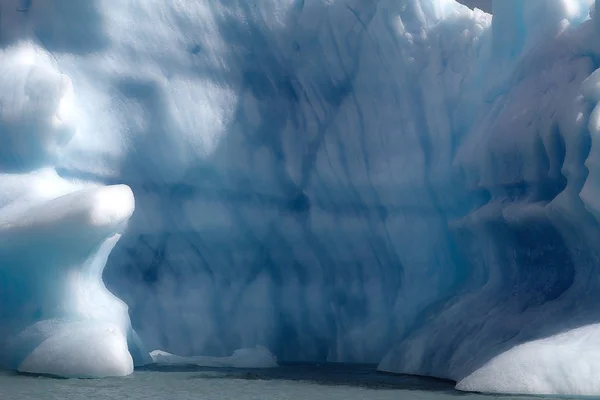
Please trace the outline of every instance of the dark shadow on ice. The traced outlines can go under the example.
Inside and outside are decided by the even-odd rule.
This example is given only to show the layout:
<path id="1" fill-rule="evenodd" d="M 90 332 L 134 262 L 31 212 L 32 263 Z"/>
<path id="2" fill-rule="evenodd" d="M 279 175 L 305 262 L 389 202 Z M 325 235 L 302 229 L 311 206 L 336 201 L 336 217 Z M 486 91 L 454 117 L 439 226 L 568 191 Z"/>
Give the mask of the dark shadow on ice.
<path id="1" fill-rule="evenodd" d="M 44 0 L 10 0 L 0 6 L 0 12 L 3 18 L 8 18 L 9 23 L 22 25 L 22 29 L 25 34 L 31 36 L 50 52 L 65 52 L 79 54 L 96 52 L 105 47 L 108 43 L 104 29 L 102 16 L 95 0 L 80 1 L 73 0 L 48 1 Z M 0 42 L 4 39 L 0 37 Z"/>
<path id="2" fill-rule="evenodd" d="M 53 2 L 54 6 L 54 10 L 60 17 L 60 24 L 49 19 L 43 20 L 36 26 L 35 34 L 48 50 L 60 52 L 83 53 L 92 53 L 100 50 L 105 47 L 108 43 L 104 29 L 102 16 L 99 11 L 96 0 L 90 1 L 61 1 Z"/>
<path id="3" fill-rule="evenodd" d="M 17 377 L 40 378 L 53 379 L 60 380 L 67 380 L 71 378 L 68 378 L 50 374 L 31 373 L 21 372 L 15 372 L 12 374 L 16 377 Z M 77 378 L 80 379 L 85 379 L 83 378 Z"/>
<path id="4" fill-rule="evenodd" d="M 197 373 L 187 379 L 228 379 L 251 380 L 273 380 L 290 381 L 329 386 L 347 386 L 375 390 L 397 390 L 435 392 L 458 396 L 469 395 L 454 389 L 454 382 L 445 380 L 404 375 L 390 374 L 376 371 L 376 365 L 327 363 L 321 364 L 299 363 L 287 363 L 276 368 L 262 369 L 219 368 L 201 367 L 192 365 L 186 366 L 172 366 L 150 365 L 136 370 L 143 371 L 151 371 L 169 373 L 186 372 Z"/>

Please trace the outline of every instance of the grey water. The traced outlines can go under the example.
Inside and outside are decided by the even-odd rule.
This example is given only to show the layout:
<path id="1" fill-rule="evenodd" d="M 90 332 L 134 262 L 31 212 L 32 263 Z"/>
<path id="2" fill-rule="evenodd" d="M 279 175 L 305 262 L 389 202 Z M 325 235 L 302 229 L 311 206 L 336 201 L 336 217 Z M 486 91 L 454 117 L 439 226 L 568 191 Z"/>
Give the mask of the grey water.
<path id="1" fill-rule="evenodd" d="M 484 400 L 499 398 L 506 400 L 523 399 L 528 397 L 496 396 L 464 393 L 455 390 L 452 382 L 377 372 L 375 366 L 331 364 L 317 365 L 295 364 L 272 369 L 221 369 L 193 367 L 150 367 L 136 371 L 128 377 L 100 379 L 56 379 L 48 377 L 24 375 L 8 372 L 0 373 L 0 400 L 123 400 L 326 400 L 441 400 L 445 399 Z"/>

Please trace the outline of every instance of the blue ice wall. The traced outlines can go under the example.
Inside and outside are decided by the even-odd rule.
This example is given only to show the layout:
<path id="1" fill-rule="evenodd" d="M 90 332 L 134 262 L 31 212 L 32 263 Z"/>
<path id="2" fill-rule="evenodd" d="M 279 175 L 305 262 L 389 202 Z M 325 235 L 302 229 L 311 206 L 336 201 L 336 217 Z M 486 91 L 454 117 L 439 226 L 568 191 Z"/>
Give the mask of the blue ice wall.
<path id="1" fill-rule="evenodd" d="M 24 37 L 50 52 L 62 72 L 71 79 L 77 97 L 76 134 L 54 164 L 61 179 L 130 186 L 136 198 L 136 209 L 125 233 L 108 260 L 103 278 L 110 290 L 127 303 L 134 328 L 149 348 L 161 348 L 180 355 L 229 355 L 234 349 L 264 344 L 282 360 L 374 362 L 383 370 L 451 378 L 464 390 L 582 394 L 598 394 L 595 331 L 600 315 L 596 307 L 599 226 L 597 220 L 597 112 L 598 25 L 592 0 L 494 0 L 494 17 L 447 0 L 254 0 L 182 1 L 168 4 L 157 0 L 8 2 L 2 5 L 0 36 L 3 46 L 19 46 Z"/>
<path id="2" fill-rule="evenodd" d="M 235 3 L 238 13 L 218 20 L 220 32 L 228 46 L 220 57 L 228 71 L 202 71 L 207 45 L 181 43 L 209 82 L 232 91 L 237 97 L 215 144 L 205 157 L 187 156 L 178 135 L 164 135 L 180 115 L 165 115 L 162 90 L 155 82 L 128 82 L 118 85 L 119 94 L 140 103 L 153 118 L 148 129 L 133 134 L 135 154 L 129 154 L 120 166 L 118 182 L 126 182 L 135 192 L 139 211 L 132 219 L 128 234 L 112 257 L 105 277 L 112 289 L 131 306 L 134 325 L 151 348 L 160 347 L 181 354 L 228 354 L 232 349 L 266 343 L 283 360 L 379 362 L 400 335 L 407 334 L 426 308 L 461 285 L 461 258 L 448 231 L 448 215 L 459 214 L 483 200 L 454 189 L 455 181 L 448 168 L 455 146 L 450 117 L 461 77 L 467 76 L 480 46 L 472 42 L 489 19 L 472 20 L 471 12 L 455 4 L 444 6 L 417 2 L 397 3 L 296 3 L 283 14 L 285 22 L 264 21 L 249 3 Z M 416 38 L 424 24 L 432 26 L 435 45 L 454 55 L 442 59 L 439 49 L 423 54 L 418 43 L 396 43 L 399 28 Z M 467 29 L 466 41 L 444 40 L 444 35 Z M 444 15 L 455 13 L 452 23 L 437 25 Z M 391 15 L 401 16 L 407 27 L 398 26 Z M 203 119 L 193 129 L 201 130 L 212 121 Z M 177 158 L 175 165 L 164 157 Z"/>

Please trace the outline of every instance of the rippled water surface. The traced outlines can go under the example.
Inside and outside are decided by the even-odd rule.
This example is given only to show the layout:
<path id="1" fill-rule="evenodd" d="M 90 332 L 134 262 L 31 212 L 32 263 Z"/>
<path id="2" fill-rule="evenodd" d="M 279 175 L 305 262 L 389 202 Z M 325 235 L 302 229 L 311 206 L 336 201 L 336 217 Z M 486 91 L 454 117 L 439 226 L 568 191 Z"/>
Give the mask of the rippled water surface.
<path id="1" fill-rule="evenodd" d="M 492 399 L 498 397 L 464 393 L 455 391 L 451 382 L 378 373 L 373 366 L 325 365 L 288 365 L 276 369 L 259 370 L 210 369 L 194 367 L 154 367 L 137 371 L 129 377 L 96 380 L 58 379 L 13 374 L 9 373 L 0 374 L 0 400 L 80 400 L 102 399 L 107 400 L 159 400 L 251 400 L 388 400 L 421 399 L 425 400 L 448 399 L 481 400 Z M 501 396 L 504 400 L 528 398 Z"/>

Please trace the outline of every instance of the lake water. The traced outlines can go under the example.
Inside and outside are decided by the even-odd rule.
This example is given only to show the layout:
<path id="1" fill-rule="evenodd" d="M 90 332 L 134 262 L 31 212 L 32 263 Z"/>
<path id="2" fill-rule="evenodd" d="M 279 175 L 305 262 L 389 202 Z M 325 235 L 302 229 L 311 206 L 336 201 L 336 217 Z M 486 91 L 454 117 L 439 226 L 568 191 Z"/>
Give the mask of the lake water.
<path id="1" fill-rule="evenodd" d="M 0 373 L 0 400 L 119 400 L 124 399 L 131 400 L 283 400 L 436 400 L 449 399 L 480 400 L 492 399 L 498 397 L 464 393 L 454 390 L 452 382 L 378 373 L 373 366 L 328 364 L 323 366 L 307 365 L 289 365 L 267 370 L 213 369 L 193 367 L 152 367 L 137 371 L 129 377 L 93 380 L 77 379 L 58 379 L 9 373 Z M 501 396 L 503 400 L 518 399 L 527 399 L 527 397 L 517 397 Z"/>

